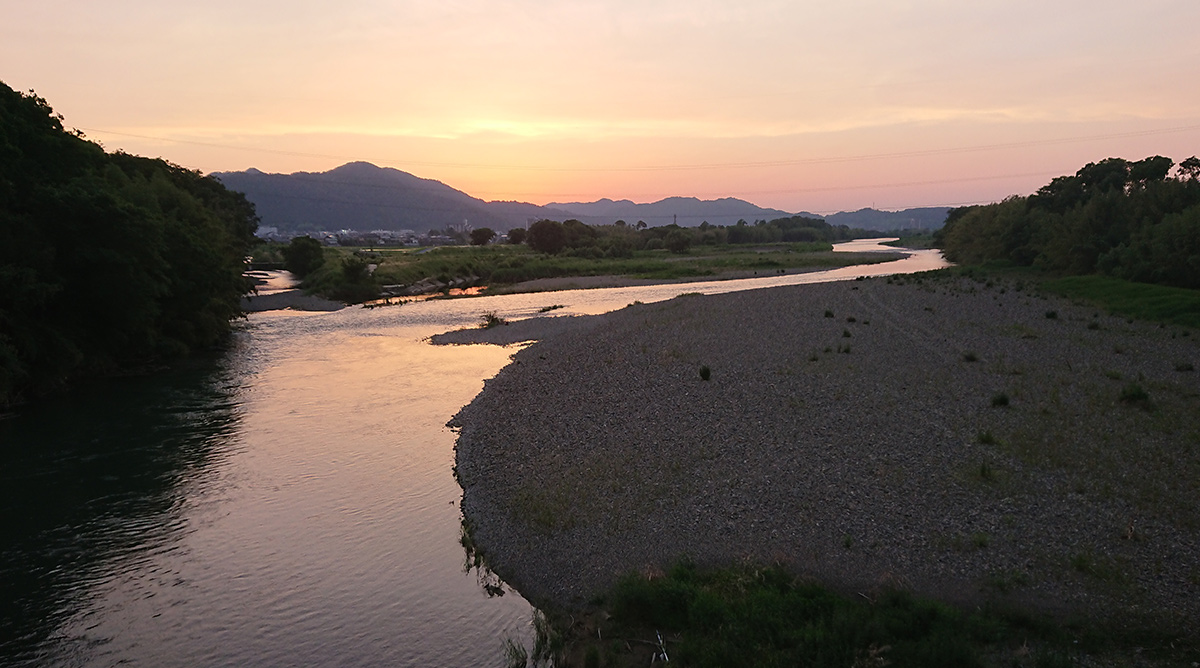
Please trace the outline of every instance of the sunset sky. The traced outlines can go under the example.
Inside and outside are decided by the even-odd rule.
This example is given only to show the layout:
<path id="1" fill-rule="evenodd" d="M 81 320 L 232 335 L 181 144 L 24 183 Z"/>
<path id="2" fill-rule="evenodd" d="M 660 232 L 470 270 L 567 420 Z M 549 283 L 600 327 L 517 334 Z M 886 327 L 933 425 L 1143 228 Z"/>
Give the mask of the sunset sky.
<path id="1" fill-rule="evenodd" d="M 817 212 L 986 202 L 1032 191 L 1049 179 L 1110 155 L 1136 159 L 1160 153 L 1178 161 L 1200 152 L 1200 3 L 1195 0 L 972 0 L 842 0 L 838 2 L 751 0 L 358 0 L 347 4 L 306 0 L 136 0 L 40 2 L 0 0 L 0 80 L 19 90 L 35 89 L 74 127 L 111 149 L 159 157 L 206 172 L 257 168 L 270 172 L 323 171 L 355 159 L 435 178 L 481 198 L 546 202 L 622 198 L 651 202 L 666 196 L 737 197 L 783 210 Z"/>

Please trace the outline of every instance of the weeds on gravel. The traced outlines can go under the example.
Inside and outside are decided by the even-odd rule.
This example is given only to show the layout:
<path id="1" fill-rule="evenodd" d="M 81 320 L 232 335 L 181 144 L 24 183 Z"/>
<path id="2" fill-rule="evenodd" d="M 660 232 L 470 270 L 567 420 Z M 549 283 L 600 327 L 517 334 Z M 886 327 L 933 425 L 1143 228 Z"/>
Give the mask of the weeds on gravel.
<path id="1" fill-rule="evenodd" d="M 708 366 L 704 365 L 699 368 L 699 375 L 702 381 L 709 381 L 711 377 L 711 370 Z"/>
<path id="2" fill-rule="evenodd" d="M 539 313 L 544 313 L 559 309 L 565 308 L 565 305 L 561 304 L 554 304 L 556 305 L 551 305 L 543 307 L 538 310 Z"/>
<path id="3" fill-rule="evenodd" d="M 842 335 L 843 338 L 848 338 L 853 337 L 851 333 L 848 329 L 844 329 Z"/>
<path id="4" fill-rule="evenodd" d="M 963 354 L 962 358 L 964 362 L 971 363 L 976 362 L 980 359 L 977 354 L 971 351 L 968 351 Z"/>
<path id="5" fill-rule="evenodd" d="M 991 399 L 991 405 L 994 407 L 1006 407 L 1010 405 L 1010 400 L 1008 395 L 1004 392 L 996 392 Z"/>
<path id="6" fill-rule="evenodd" d="M 1056 310 L 1047 310 L 1044 315 L 1046 319 L 1057 319 L 1058 315 Z"/>
<path id="7" fill-rule="evenodd" d="M 1029 584 L 1031 580 L 1029 575 L 1025 571 L 1014 569 L 1009 570 L 1004 570 L 994 571 L 985 576 L 983 583 L 986 588 L 999 593 L 1006 593 Z"/>
<path id="8" fill-rule="evenodd" d="M 1119 400 L 1124 403 L 1141 407 L 1147 410 L 1150 406 L 1150 398 L 1148 393 L 1137 383 L 1128 383 L 1122 389 L 1120 393 Z"/>
<path id="9" fill-rule="evenodd" d="M 526 486 L 516 492 L 513 499 L 513 513 L 524 519 L 540 530 L 551 533 L 556 531 L 569 529 L 575 526 L 576 520 L 572 510 L 572 495 L 564 488 L 547 488 Z"/>
<path id="10" fill-rule="evenodd" d="M 1118 565 L 1108 557 L 1098 557 L 1089 550 L 1074 554 L 1070 558 L 1070 564 L 1073 569 L 1083 574 L 1105 582 L 1116 582 L 1123 579 L 1123 575 Z"/>
<path id="11" fill-rule="evenodd" d="M 983 430 L 978 433 L 977 440 L 980 444 L 987 445 L 998 445 L 999 441 L 989 430 Z"/>
<path id="12" fill-rule="evenodd" d="M 507 325 L 508 321 L 498 315 L 494 312 L 486 312 L 481 317 L 481 328 L 488 329 L 503 325 Z"/>
<path id="13" fill-rule="evenodd" d="M 1194 371 L 1194 365 L 1189 362 L 1177 362 L 1174 366 L 1174 370 L 1178 372 L 1190 372 Z"/>
<path id="14" fill-rule="evenodd" d="M 980 479 L 985 482 L 994 482 L 997 476 L 995 471 L 987 461 L 983 460 L 980 465 L 977 472 Z"/>
<path id="15" fill-rule="evenodd" d="M 833 318 L 834 314 L 832 310 L 825 310 L 824 315 L 825 318 Z"/>

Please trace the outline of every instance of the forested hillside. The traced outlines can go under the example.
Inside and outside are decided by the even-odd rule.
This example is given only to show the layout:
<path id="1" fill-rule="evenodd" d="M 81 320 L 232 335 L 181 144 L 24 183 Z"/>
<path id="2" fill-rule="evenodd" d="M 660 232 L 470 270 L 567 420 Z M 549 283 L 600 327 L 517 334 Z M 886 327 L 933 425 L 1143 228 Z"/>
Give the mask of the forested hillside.
<path id="1" fill-rule="evenodd" d="M 118 371 L 217 345 L 230 331 L 230 320 L 240 314 L 240 297 L 250 287 L 242 276 L 244 258 L 252 244 L 258 220 L 252 205 L 214 180 L 166 162 L 117 153 L 113 154 L 67 130 L 44 99 L 15 91 L 0 82 L 0 406 L 62 386 L 79 377 Z"/>
<path id="2" fill-rule="evenodd" d="M 1129 280 L 1200 289 L 1200 159 L 1189 157 L 1176 168 L 1170 158 L 1156 156 L 1133 162 L 1114 157 L 1086 165 L 1074 175 L 1058 177 L 1029 197 L 1015 196 L 996 204 L 951 210 L 939 238 L 947 259 L 968 264 L 999 260 L 1075 275 L 1099 273 Z"/>

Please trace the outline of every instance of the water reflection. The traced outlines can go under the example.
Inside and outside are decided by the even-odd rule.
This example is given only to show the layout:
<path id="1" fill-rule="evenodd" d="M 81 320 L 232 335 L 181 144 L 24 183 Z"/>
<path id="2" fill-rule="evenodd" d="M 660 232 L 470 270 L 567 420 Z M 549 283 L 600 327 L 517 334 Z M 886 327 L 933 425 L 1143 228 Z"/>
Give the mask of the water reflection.
<path id="1" fill-rule="evenodd" d="M 167 375 L 107 382 L 31 407 L 0 423 L 0 501 L 0 665 L 286 666 L 295 665 L 501 665 L 501 638 L 524 635 L 533 611 L 518 594 L 487 597 L 503 586 L 481 569 L 464 575 L 459 488 L 452 475 L 454 435 L 443 425 L 505 365 L 514 350 L 488 346 L 435 347 L 424 339 L 448 329 L 476 326 L 483 311 L 516 318 L 599 313 L 690 292 L 720 292 L 936 268 L 941 257 L 932 252 L 892 263 L 758 279 L 469 298 L 323 313 L 272 312 L 251 315 L 234 348 L 218 361 Z"/>
<path id="2" fill-rule="evenodd" d="M 0 456 L 5 464 L 0 480 L 0 502 L 3 508 L 0 533 L 0 664 L 51 664 L 44 641 L 81 609 L 91 587 L 136 567 L 147 553 L 170 549 L 183 521 L 180 511 L 192 487 L 204 484 L 205 472 L 227 457 L 238 419 L 233 392 L 222 370 L 210 363 L 151 379 L 135 378 L 104 382 L 26 409 L 20 416 L 0 421 Z"/>

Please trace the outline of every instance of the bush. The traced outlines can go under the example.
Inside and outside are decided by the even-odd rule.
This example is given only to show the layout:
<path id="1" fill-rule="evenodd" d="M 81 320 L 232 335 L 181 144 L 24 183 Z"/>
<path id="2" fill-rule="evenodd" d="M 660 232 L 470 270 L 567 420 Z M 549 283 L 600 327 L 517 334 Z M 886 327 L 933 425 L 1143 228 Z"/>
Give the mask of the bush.
<path id="1" fill-rule="evenodd" d="M 531 225 L 526 236 L 526 242 L 529 247 L 539 252 L 550 254 L 557 254 L 567 245 L 567 233 L 562 224 L 556 221 L 548 220 L 541 220 Z"/>
<path id="2" fill-rule="evenodd" d="M 691 245 L 691 235 L 687 232 L 683 230 L 672 230 L 666 237 L 663 243 L 667 249 L 676 254 L 683 254 L 687 253 Z"/>
<path id="3" fill-rule="evenodd" d="M 1129 383 L 1122 388 L 1119 398 L 1121 402 L 1132 404 L 1140 404 L 1145 405 L 1149 403 L 1150 398 L 1147 392 L 1137 383 Z"/>
<path id="4" fill-rule="evenodd" d="M 481 317 L 481 328 L 488 329 L 508 324 L 507 320 L 499 316 L 494 312 L 486 312 Z"/>
<path id="5" fill-rule="evenodd" d="M 470 231 L 470 241 L 472 245 L 481 246 L 487 245 L 497 234 L 492 229 L 485 227 Z"/>
<path id="6" fill-rule="evenodd" d="M 316 240 L 306 236 L 294 237 L 289 244 L 281 250 L 284 258 L 284 268 L 302 279 L 323 265 L 325 260 L 323 245 Z"/>

